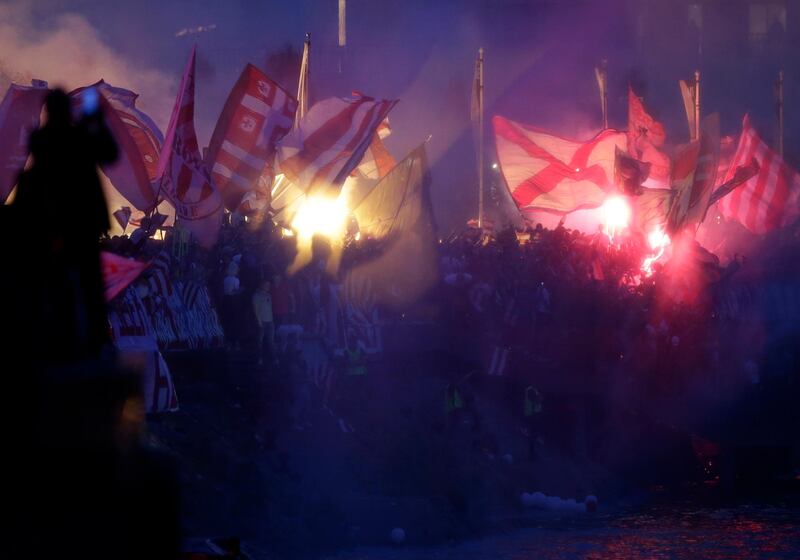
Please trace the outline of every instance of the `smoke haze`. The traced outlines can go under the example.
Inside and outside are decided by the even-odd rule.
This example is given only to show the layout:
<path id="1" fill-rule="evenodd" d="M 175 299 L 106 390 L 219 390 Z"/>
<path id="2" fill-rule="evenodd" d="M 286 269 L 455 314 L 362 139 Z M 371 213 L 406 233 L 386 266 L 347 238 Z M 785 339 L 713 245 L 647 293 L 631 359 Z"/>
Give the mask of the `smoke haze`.
<path id="1" fill-rule="evenodd" d="M 93 83 L 101 78 L 113 85 L 126 88 L 143 94 L 139 101 L 140 106 L 154 117 L 160 125 L 168 119 L 171 106 L 171 94 L 176 78 L 162 71 L 146 66 L 109 46 L 100 33 L 86 18 L 77 13 L 65 13 L 44 21 L 32 2 L 16 2 L 0 6 L 0 52 L 5 53 L 0 62 L 0 85 L 4 90 L 11 81 L 28 86 L 33 78 L 46 80 L 52 87 L 61 87 L 67 90 Z"/>
<path id="2" fill-rule="evenodd" d="M 469 118 L 471 81 L 478 47 L 486 48 L 486 123 L 494 113 L 581 140 L 593 136 L 600 127 L 599 99 L 593 69 L 603 58 L 608 58 L 610 126 L 626 127 L 626 93 L 630 81 L 644 97 L 651 112 L 665 124 L 670 144 L 686 142 L 688 131 L 676 80 L 690 77 L 696 67 L 704 71 L 703 113 L 721 112 L 722 134 L 737 134 L 745 111 L 765 138 L 774 137 L 774 104 L 772 87 L 778 67 L 784 66 L 787 101 L 799 85 L 791 54 L 798 47 L 791 35 L 779 49 L 768 42 L 759 50 L 750 45 L 746 4 L 704 2 L 703 43 L 687 23 L 686 5 L 674 2 L 606 0 L 542 1 L 492 0 L 350 0 L 347 4 L 347 47 L 337 47 L 337 2 L 333 0 L 298 0 L 291 2 L 141 0 L 137 2 L 110 2 L 99 0 L 23 0 L 0 5 L 1 79 L 25 82 L 33 76 L 72 88 L 101 79 L 141 93 L 140 104 L 163 129 L 167 123 L 182 69 L 193 44 L 198 48 L 196 127 L 201 145 L 207 143 L 230 88 L 247 62 L 266 69 L 280 52 L 300 53 L 305 32 L 312 32 L 311 101 L 358 90 L 370 96 L 401 99 L 391 116 L 393 132 L 385 144 L 398 160 L 430 135 L 433 199 L 443 236 L 475 215 L 477 204 L 477 172 Z M 800 113 L 786 105 L 786 157 L 796 164 Z M 489 169 L 487 182 L 495 204 L 507 197 L 501 177 Z M 487 131 L 487 163 L 492 163 L 491 133 Z M 275 76 L 294 92 L 293 79 Z M 787 28 L 796 24 L 791 12 Z"/>

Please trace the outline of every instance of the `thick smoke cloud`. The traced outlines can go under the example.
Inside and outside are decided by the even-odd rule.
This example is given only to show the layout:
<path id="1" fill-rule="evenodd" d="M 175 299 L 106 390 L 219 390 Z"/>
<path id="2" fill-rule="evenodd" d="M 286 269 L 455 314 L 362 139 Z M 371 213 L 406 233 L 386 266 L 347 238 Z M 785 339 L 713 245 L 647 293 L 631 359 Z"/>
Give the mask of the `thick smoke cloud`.
<path id="1" fill-rule="evenodd" d="M 92 83 L 102 78 L 113 85 L 130 89 L 142 95 L 138 102 L 139 106 L 150 114 L 162 128 L 166 125 L 173 100 L 176 78 L 159 70 L 148 67 L 109 46 L 99 31 L 82 14 L 66 13 L 44 19 L 33 2 L 14 2 L 0 5 L 0 54 L 0 89 L 5 90 L 10 82 L 28 85 L 32 78 L 46 80 L 52 87 L 59 86 L 67 90 Z"/>

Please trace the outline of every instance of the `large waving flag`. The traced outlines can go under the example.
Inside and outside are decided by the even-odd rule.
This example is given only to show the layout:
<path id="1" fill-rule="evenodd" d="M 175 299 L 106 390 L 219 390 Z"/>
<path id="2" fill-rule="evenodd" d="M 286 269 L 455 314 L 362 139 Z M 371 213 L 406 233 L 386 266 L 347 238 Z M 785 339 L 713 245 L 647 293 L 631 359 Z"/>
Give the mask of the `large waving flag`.
<path id="1" fill-rule="evenodd" d="M 46 86 L 22 86 L 12 83 L 9 88 L 0 106 L 0 204 L 3 204 L 15 185 L 18 175 L 23 169 L 26 163 L 28 155 L 28 137 L 31 131 L 39 127 L 39 116 L 46 96 L 49 91 Z"/>
<path id="2" fill-rule="evenodd" d="M 136 107 L 137 93 L 126 89 L 115 87 L 101 80 L 94 85 L 77 89 L 70 93 L 77 107 L 87 87 L 95 88 L 101 95 L 101 102 L 105 109 L 104 113 L 107 124 L 120 148 L 120 156 L 116 162 L 102 168 L 116 190 L 137 209 L 147 212 L 153 209 L 157 204 L 157 189 L 153 187 L 158 177 L 158 161 L 164 138 L 158 127 L 149 116 Z"/>
<path id="3" fill-rule="evenodd" d="M 379 180 L 388 174 L 397 163 L 382 141 L 391 134 L 391 127 L 387 117 L 378 127 L 369 146 L 356 170 L 358 174 L 362 175 L 368 179 Z"/>
<path id="4" fill-rule="evenodd" d="M 429 193 L 429 177 L 424 142 L 393 168 L 353 210 L 362 234 L 380 240 L 380 249 L 345 273 L 344 290 L 348 297 L 348 302 L 359 307 L 364 307 L 362 299 L 368 297 L 383 305 L 397 308 L 416 300 L 435 283 L 438 277 L 438 268 L 436 226 Z M 367 294 L 354 288 L 366 285 L 371 286 Z"/>
<path id="5" fill-rule="evenodd" d="M 350 173 L 361 161 L 379 126 L 398 100 L 378 100 L 363 96 L 357 96 L 352 98 L 330 98 L 315 104 L 300 122 L 298 127 L 285 137 L 278 152 L 280 169 L 292 183 L 308 194 L 336 192 Z"/>
<path id="6" fill-rule="evenodd" d="M 244 196 L 255 190 L 261 190 L 268 198 L 273 174 L 273 161 L 277 144 L 292 127 L 297 107 L 297 101 L 256 67 L 248 64 L 230 93 L 218 121 L 211 139 L 206 161 L 213 180 L 222 195 L 226 208 L 232 211 L 237 209 Z M 260 181 L 263 174 L 267 180 Z"/>
<path id="7" fill-rule="evenodd" d="M 780 155 L 771 150 L 758 135 L 749 120 L 749 116 L 745 116 L 738 146 L 725 178 L 726 181 L 733 179 L 738 167 L 746 165 L 755 160 L 759 166 L 758 173 L 719 201 L 718 207 L 723 216 L 729 219 L 735 219 L 752 232 L 762 234 L 790 223 L 800 217 L 800 174 L 784 162 Z"/>
<path id="8" fill-rule="evenodd" d="M 703 119 L 701 126 L 701 135 L 699 143 L 694 143 L 679 153 L 679 157 L 685 164 L 687 160 L 694 159 L 694 166 L 691 172 L 686 174 L 684 178 L 680 178 L 679 173 L 682 164 L 676 157 L 675 190 L 674 199 L 670 209 L 668 228 L 668 233 L 673 234 L 685 228 L 697 227 L 704 220 L 715 184 L 720 150 L 719 117 L 716 113 Z"/>
<path id="9" fill-rule="evenodd" d="M 642 100 L 634 92 L 629 85 L 628 96 L 629 103 L 628 116 L 628 153 L 632 156 L 641 161 L 651 164 L 648 183 L 646 186 L 662 188 L 668 188 L 670 175 L 670 158 L 661 150 L 666 140 L 666 134 L 662 123 L 653 118 L 646 109 Z"/>
<path id="10" fill-rule="evenodd" d="M 501 168 L 512 197 L 522 213 L 536 209 L 565 213 L 580 209 L 600 206 L 613 185 L 615 154 L 617 148 L 626 149 L 626 134 L 612 129 L 604 130 L 587 142 L 568 140 L 495 115 L 493 122 L 497 151 Z"/>
<path id="11" fill-rule="evenodd" d="M 219 230 L 222 199 L 218 191 L 213 184 L 200 154 L 194 124 L 194 94 L 196 53 L 194 48 L 185 70 L 158 162 L 158 175 L 161 179 L 161 190 L 169 199 L 175 208 L 177 216 L 202 245 L 207 246 L 213 245 Z"/>

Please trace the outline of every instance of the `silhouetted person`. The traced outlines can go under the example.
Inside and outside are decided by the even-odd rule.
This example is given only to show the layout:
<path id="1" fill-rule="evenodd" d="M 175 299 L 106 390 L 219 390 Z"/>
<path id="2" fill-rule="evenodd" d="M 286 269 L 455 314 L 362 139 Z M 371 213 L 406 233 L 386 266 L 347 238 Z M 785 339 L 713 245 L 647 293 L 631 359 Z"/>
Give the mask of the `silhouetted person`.
<path id="1" fill-rule="evenodd" d="M 46 99 L 47 120 L 45 125 L 31 135 L 30 144 L 33 165 L 20 176 L 15 203 L 18 223 L 26 232 L 19 239 L 26 280 L 22 288 L 29 300 L 28 312 L 33 335 L 47 355 L 47 362 L 54 365 L 73 362 L 98 355 L 103 346 L 109 342 L 98 241 L 109 229 L 108 211 L 98 173 L 98 165 L 114 162 L 118 153 L 116 143 L 105 125 L 99 108 L 73 123 L 71 99 L 61 90 L 54 90 Z"/>
<path id="2" fill-rule="evenodd" d="M 172 464 L 141 443 L 143 419 L 140 373 L 118 367 L 103 348 L 111 349 L 98 242 L 109 229 L 108 211 L 98 173 L 98 165 L 114 162 L 118 150 L 96 102 L 76 123 L 71 116 L 72 100 L 60 89 L 47 96 L 47 123 L 30 136 L 31 166 L 19 177 L 18 190 L 11 212 L 4 212 L 0 241 L 9 250 L 12 274 L 9 313 L 1 318 L 12 327 L 12 347 L 7 360 L 11 401 L 22 402 L 24 408 L 2 424 L 14 423 L 15 440 L 4 439 L 12 457 L 5 462 L 13 472 L 6 485 L 14 494 L 7 503 L 15 518 L 12 533 L 18 536 L 8 557 L 50 558 L 60 556 L 87 558 L 177 558 L 179 546 L 177 480 Z"/>

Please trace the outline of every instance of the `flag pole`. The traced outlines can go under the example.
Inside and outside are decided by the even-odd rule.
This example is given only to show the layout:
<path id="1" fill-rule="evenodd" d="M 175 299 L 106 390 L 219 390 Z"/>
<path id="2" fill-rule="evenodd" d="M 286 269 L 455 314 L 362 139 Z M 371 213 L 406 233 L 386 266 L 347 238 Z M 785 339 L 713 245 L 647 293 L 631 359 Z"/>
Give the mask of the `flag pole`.
<path id="1" fill-rule="evenodd" d="M 298 83 L 297 96 L 297 107 L 294 118 L 293 129 L 297 129 L 302 119 L 308 110 L 310 62 L 311 32 L 306 32 L 305 37 Z M 289 188 L 289 182 L 285 180 L 285 176 L 279 175 L 273 178 L 273 180 L 270 191 L 270 206 L 275 199 L 283 195 L 285 191 Z"/>
<path id="2" fill-rule="evenodd" d="M 700 71 L 695 69 L 694 78 L 695 78 L 694 89 L 694 140 L 700 140 L 701 111 L 700 82 Z"/>
<path id="3" fill-rule="evenodd" d="M 347 42 L 346 31 L 346 0 L 338 0 L 338 46 L 340 47 L 338 50 L 338 72 L 341 74 L 343 70 L 342 54 Z"/>
<path id="4" fill-rule="evenodd" d="M 309 31 L 305 36 L 304 46 L 302 55 L 300 72 L 297 97 L 298 105 L 295 115 L 294 129 L 298 127 L 300 121 L 305 115 L 308 110 L 308 96 L 309 84 L 310 62 L 311 34 Z"/>
<path id="5" fill-rule="evenodd" d="M 602 129 L 604 130 L 608 128 L 608 108 L 607 85 L 608 74 L 607 65 L 607 59 L 602 59 L 599 67 L 595 67 L 595 74 L 598 85 L 600 95 L 602 119 Z"/>
<path id="6" fill-rule="evenodd" d="M 780 155 L 783 159 L 784 153 L 784 94 L 783 90 L 784 80 L 784 72 L 782 69 L 778 72 L 778 76 L 776 84 L 776 105 L 778 125 L 778 131 L 777 148 Z"/>
<path id="7" fill-rule="evenodd" d="M 479 110 L 479 152 L 478 156 L 479 176 L 479 196 L 478 219 L 478 225 L 479 229 L 483 229 L 484 199 L 484 49 L 480 47 L 479 52 Z"/>

